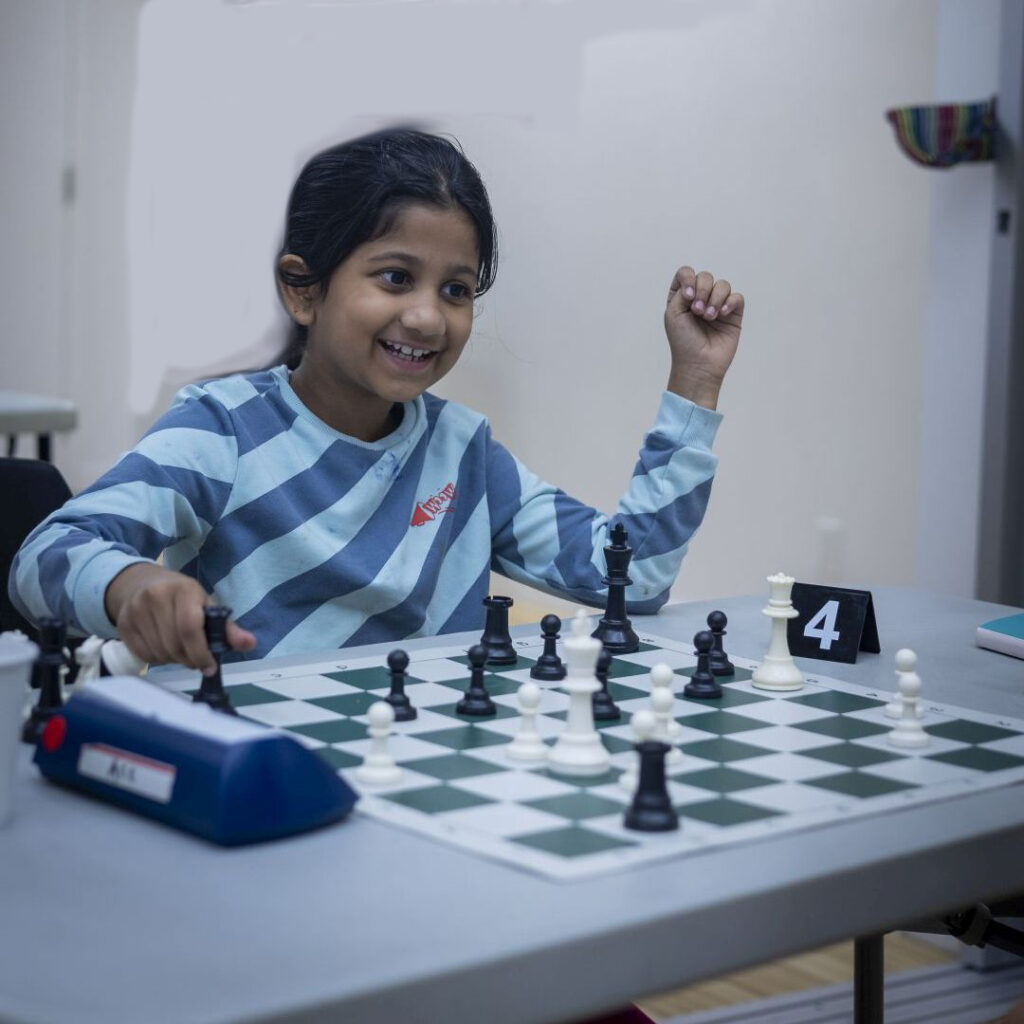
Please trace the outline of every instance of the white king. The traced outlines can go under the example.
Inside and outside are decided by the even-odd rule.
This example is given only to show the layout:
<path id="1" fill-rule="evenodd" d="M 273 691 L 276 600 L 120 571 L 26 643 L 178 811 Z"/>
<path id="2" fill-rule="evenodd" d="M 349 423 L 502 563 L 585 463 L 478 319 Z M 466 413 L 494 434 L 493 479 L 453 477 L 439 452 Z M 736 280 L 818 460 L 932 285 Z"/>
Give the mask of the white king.
<path id="1" fill-rule="evenodd" d="M 570 696 L 570 705 L 566 727 L 548 754 L 550 770 L 560 774 L 571 775 L 596 775 L 607 771 L 610 765 L 610 756 L 594 726 L 592 696 L 601 686 L 594 673 L 601 648 L 601 642 L 591 636 L 591 620 L 581 608 L 573 620 L 570 636 L 563 643 L 567 665 L 567 676 L 561 686 Z"/>
<path id="2" fill-rule="evenodd" d="M 770 588 L 769 604 L 761 611 L 771 619 L 772 630 L 769 648 L 763 660 L 754 671 L 751 680 L 755 687 L 770 690 L 797 690 L 803 686 L 804 680 L 789 651 L 787 635 L 787 621 L 799 615 L 791 602 L 791 592 L 795 579 L 780 572 L 766 578 Z"/>

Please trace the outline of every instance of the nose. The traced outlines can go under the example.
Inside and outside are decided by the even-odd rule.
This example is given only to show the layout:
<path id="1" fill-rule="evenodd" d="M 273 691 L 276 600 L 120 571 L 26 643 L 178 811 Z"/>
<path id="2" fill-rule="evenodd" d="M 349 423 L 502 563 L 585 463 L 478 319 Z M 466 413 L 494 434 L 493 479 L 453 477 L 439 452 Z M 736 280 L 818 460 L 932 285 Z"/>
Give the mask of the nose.
<path id="1" fill-rule="evenodd" d="M 435 297 L 423 295 L 414 296 L 404 309 L 400 318 L 403 328 L 413 331 L 425 337 L 431 337 L 443 335 L 446 326 L 443 313 Z"/>

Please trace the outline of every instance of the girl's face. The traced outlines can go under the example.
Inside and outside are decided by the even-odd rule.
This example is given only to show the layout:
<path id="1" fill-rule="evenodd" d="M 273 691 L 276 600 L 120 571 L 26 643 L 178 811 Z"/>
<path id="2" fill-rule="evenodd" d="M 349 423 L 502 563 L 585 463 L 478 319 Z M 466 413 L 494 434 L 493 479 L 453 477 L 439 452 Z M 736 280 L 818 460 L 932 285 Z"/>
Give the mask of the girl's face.
<path id="1" fill-rule="evenodd" d="M 336 429 L 364 440 L 378 440 L 394 428 L 393 405 L 414 399 L 454 367 L 471 333 L 478 261 L 477 238 L 473 223 L 463 209 L 413 205 L 401 209 L 387 234 L 358 246 L 333 272 L 326 295 L 311 298 L 298 309 L 289 295 L 294 317 L 308 327 L 307 349 L 291 380 L 296 391 L 309 408 Z"/>

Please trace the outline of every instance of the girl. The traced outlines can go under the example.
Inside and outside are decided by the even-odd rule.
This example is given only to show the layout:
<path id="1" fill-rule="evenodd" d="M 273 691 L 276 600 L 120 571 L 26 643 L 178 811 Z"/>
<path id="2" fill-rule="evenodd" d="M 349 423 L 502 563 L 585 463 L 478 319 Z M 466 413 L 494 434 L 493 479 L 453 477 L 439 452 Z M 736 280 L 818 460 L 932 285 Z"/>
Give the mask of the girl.
<path id="1" fill-rule="evenodd" d="M 455 365 L 470 335 L 475 300 L 492 285 L 496 269 L 496 233 L 484 184 L 459 148 L 442 137 L 407 128 L 383 131 L 325 150 L 307 163 L 292 190 L 276 273 L 279 293 L 295 327 L 281 366 L 187 387 L 145 437 L 91 488 L 74 498 L 31 534 L 14 561 L 11 596 L 27 617 L 61 616 L 77 631 L 121 638 L 138 657 L 155 664 L 175 662 L 211 673 L 215 667 L 203 633 L 203 606 L 215 600 L 235 610 L 228 637 L 238 659 L 479 628 L 491 570 L 579 602 L 602 605 L 603 548 L 610 519 L 538 479 L 492 438 L 486 418 L 427 390 Z M 719 421 L 716 398 L 739 341 L 744 299 L 727 282 L 682 266 L 672 279 L 664 318 L 672 366 L 656 420 L 617 512 L 634 548 L 628 606 L 634 613 L 653 613 L 666 601 L 689 539 L 703 518 L 716 463 L 710 447 Z"/>

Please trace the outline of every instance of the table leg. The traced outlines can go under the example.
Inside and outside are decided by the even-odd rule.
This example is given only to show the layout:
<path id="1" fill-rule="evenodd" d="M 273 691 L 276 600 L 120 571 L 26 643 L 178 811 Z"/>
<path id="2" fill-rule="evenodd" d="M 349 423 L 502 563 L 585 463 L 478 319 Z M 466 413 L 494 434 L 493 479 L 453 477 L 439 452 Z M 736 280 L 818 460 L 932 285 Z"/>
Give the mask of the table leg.
<path id="1" fill-rule="evenodd" d="M 883 1024 L 884 1018 L 884 934 L 855 938 L 854 949 L 854 1024 Z"/>
<path id="2" fill-rule="evenodd" d="M 7 457 L 13 457 L 16 449 L 17 439 L 17 434 L 10 434 L 7 439 Z"/>
<path id="3" fill-rule="evenodd" d="M 41 433 L 37 435 L 37 455 L 39 460 L 51 462 L 51 436 L 47 433 Z"/>

